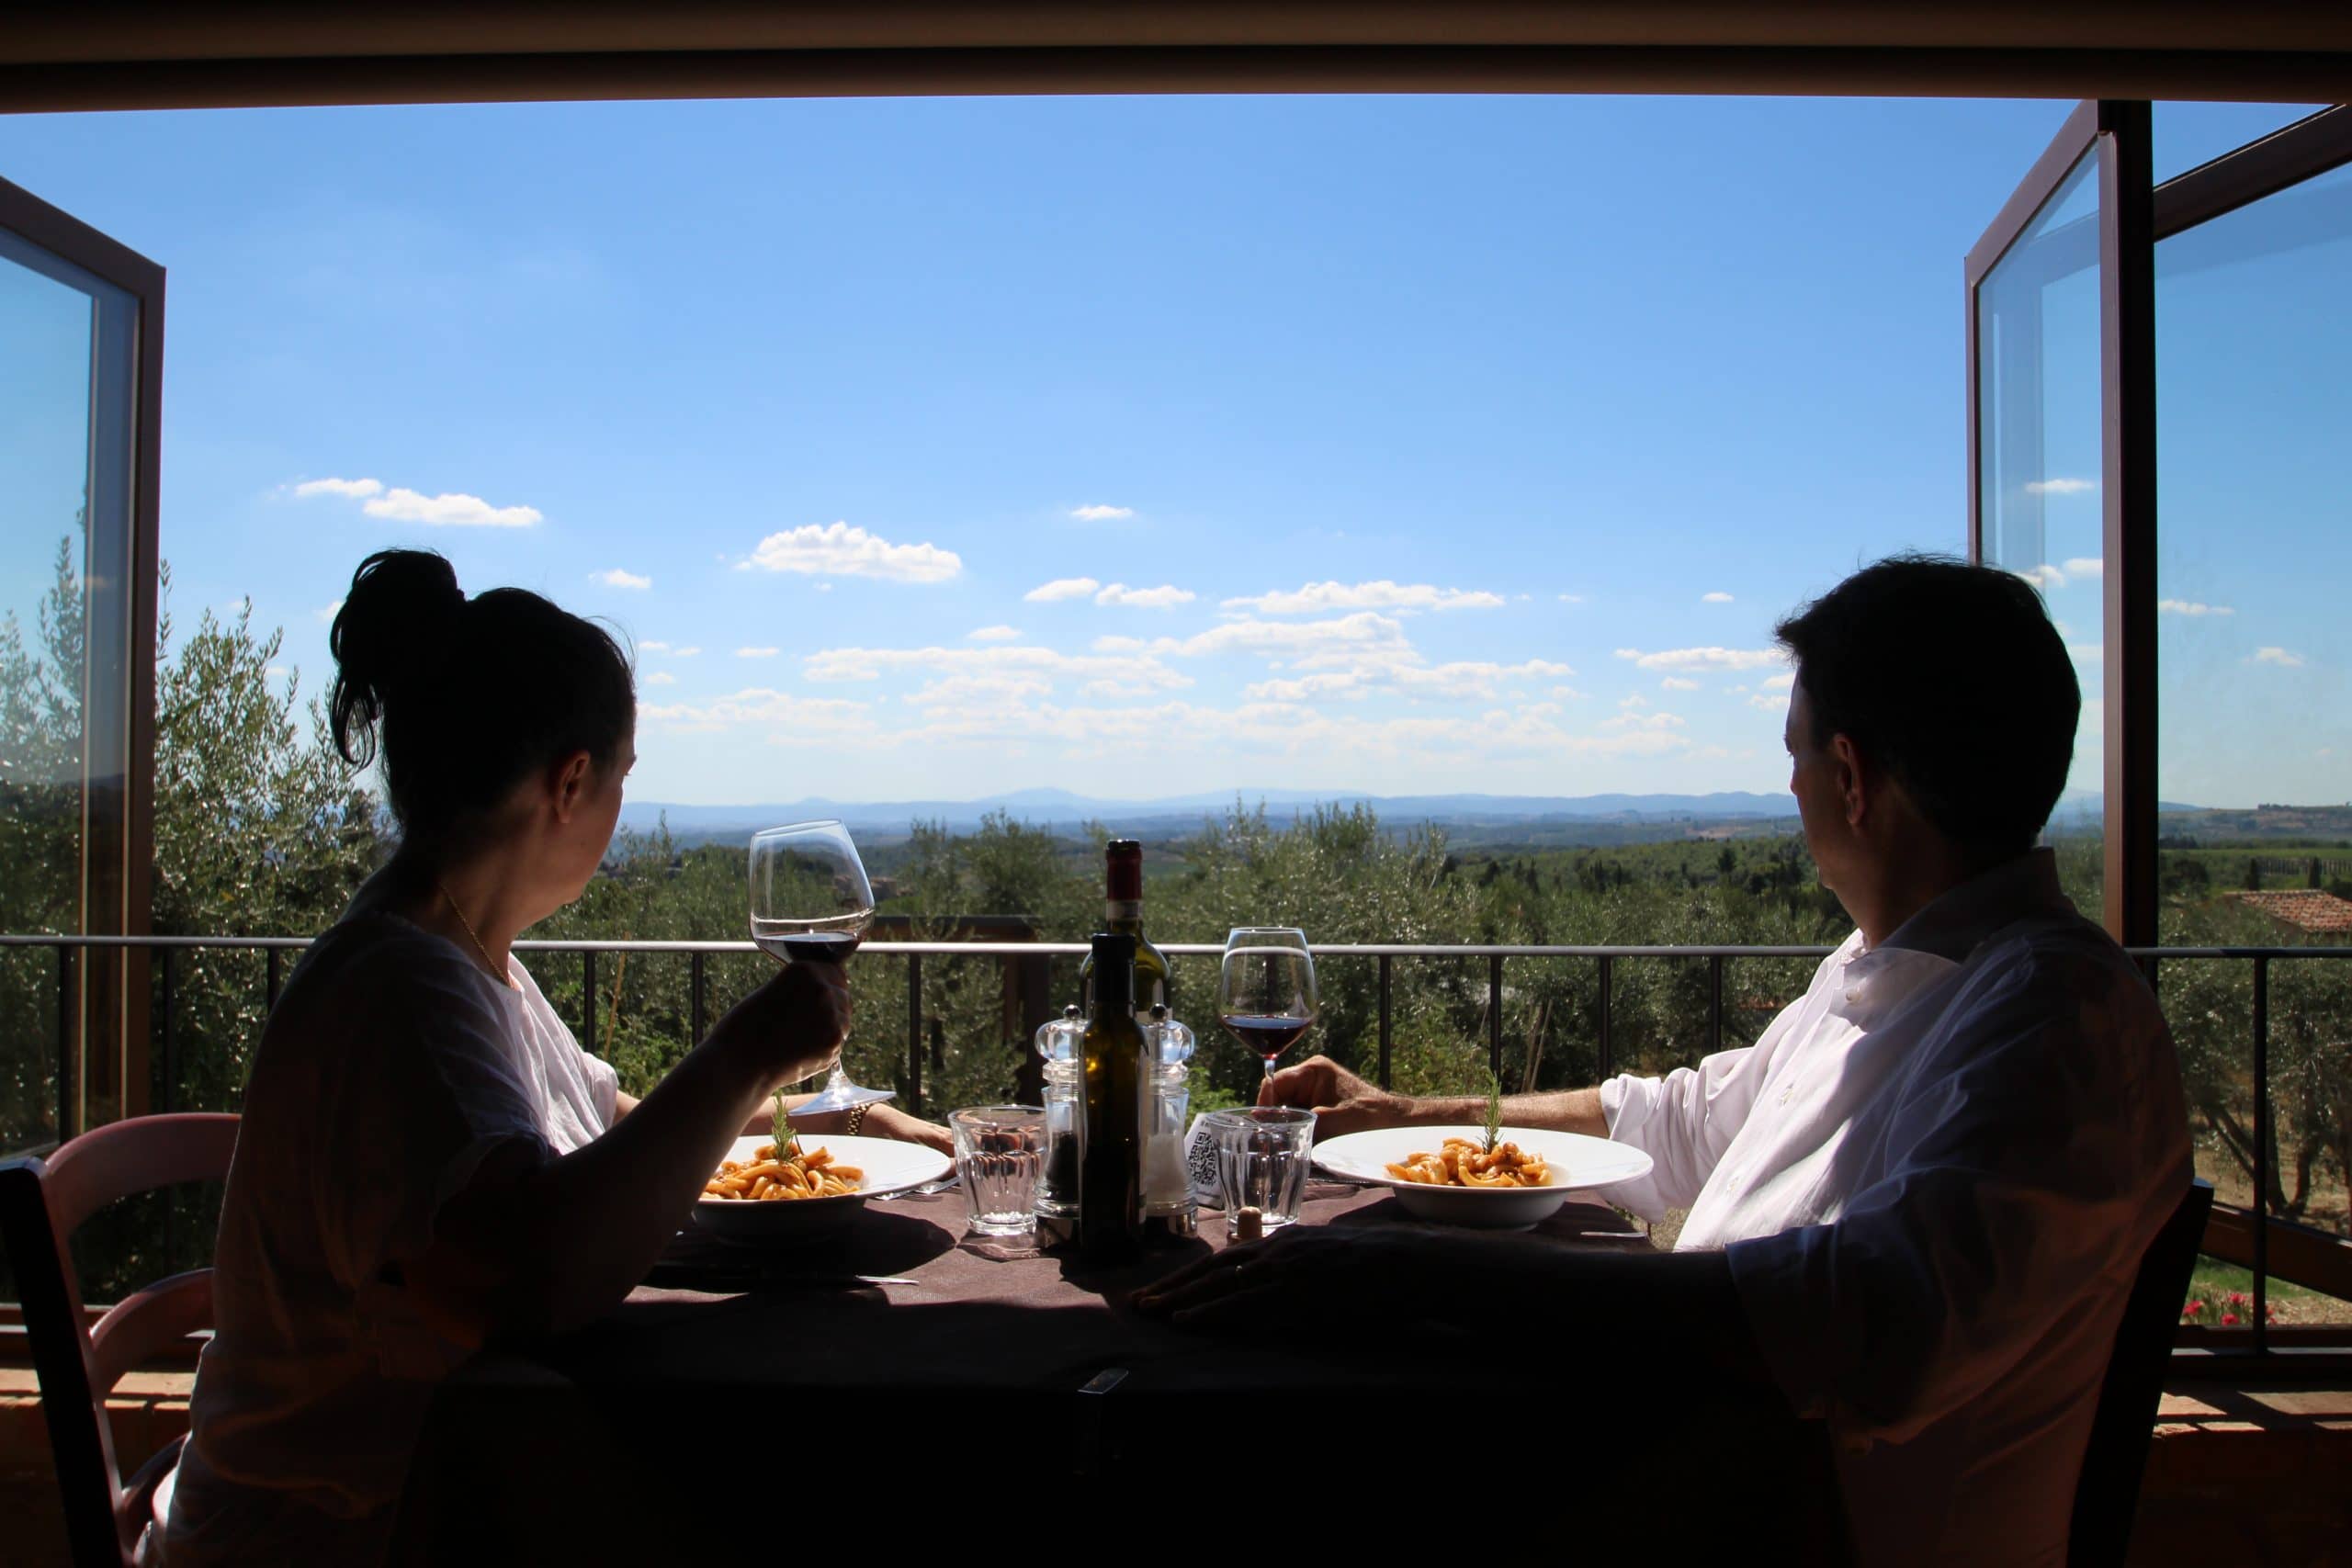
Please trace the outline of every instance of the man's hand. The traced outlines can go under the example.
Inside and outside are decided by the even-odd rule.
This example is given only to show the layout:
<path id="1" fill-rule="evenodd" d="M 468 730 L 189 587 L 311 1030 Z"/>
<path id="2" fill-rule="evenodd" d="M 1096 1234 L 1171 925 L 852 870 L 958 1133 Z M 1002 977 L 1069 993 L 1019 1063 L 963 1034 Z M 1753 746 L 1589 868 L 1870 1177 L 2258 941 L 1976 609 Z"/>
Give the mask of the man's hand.
<path id="1" fill-rule="evenodd" d="M 1317 1055 L 1269 1076 L 1261 1085 L 1259 1104 L 1310 1109 L 1317 1114 L 1315 1133 L 1317 1139 L 1408 1123 L 1415 1119 L 1416 1102 L 1409 1098 L 1377 1088 L 1324 1055 Z"/>
<path id="2" fill-rule="evenodd" d="M 710 1043 L 754 1068 L 766 1090 L 805 1078 L 833 1062 L 848 1032 L 852 1008 L 851 996 L 839 964 L 794 961 L 729 1010 L 711 1031 Z"/>

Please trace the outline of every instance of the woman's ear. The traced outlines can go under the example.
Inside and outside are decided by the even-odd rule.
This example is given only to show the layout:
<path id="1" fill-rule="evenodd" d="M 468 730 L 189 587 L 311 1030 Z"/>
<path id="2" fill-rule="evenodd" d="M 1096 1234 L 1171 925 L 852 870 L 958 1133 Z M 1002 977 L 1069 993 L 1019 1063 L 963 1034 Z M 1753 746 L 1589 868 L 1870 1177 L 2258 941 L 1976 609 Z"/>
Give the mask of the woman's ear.
<path id="1" fill-rule="evenodd" d="M 595 772 L 593 757 L 583 750 L 557 764 L 550 776 L 551 804 L 558 822 L 568 825 L 594 790 Z"/>

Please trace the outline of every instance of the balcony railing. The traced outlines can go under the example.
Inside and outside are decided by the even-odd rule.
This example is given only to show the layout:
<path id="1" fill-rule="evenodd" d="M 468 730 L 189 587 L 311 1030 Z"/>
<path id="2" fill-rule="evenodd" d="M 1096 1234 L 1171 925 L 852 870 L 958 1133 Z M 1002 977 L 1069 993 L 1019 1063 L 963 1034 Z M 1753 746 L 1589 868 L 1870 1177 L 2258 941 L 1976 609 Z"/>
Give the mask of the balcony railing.
<path id="1" fill-rule="evenodd" d="M 2133 948 L 2132 956 L 2150 971 L 2177 962 L 2250 963 L 2253 981 L 2249 1063 L 2252 1083 L 2253 1206 L 2219 1205 L 2206 1241 L 2209 1253 L 2253 1272 L 2250 1342 L 2257 1353 L 2271 1349 L 2267 1308 L 2274 1228 L 2290 1235 L 2294 1256 L 2327 1277 L 2302 1280 L 2335 1294 L 2347 1294 L 2346 1269 L 2352 1247 L 2269 1216 L 2273 1130 L 2269 1055 L 2271 973 L 2278 963 L 2352 961 L 2352 947 L 2221 946 Z M 1505 965 L 1510 960 L 1586 960 L 1598 965 L 1598 1073 L 1615 1071 L 1615 968 L 1635 961 L 1704 962 L 1708 972 L 1706 1039 L 1711 1052 L 1724 1047 L 1725 965 L 1739 960 L 1821 960 L 1835 949 L 1817 945 L 1605 945 L 1336 943 L 1316 945 L 1318 959 L 1370 959 L 1375 965 L 1377 1082 L 1392 1083 L 1395 961 L 1485 960 L 1488 1066 L 1499 1077 L 1502 1067 Z M 0 935 L 0 948 L 48 948 L 55 953 L 59 1003 L 59 1127 L 72 1125 L 72 1007 L 77 954 L 94 948 L 138 948 L 154 954 L 160 1077 L 168 1097 L 177 1074 L 175 1010 L 179 955 L 193 950 L 249 951 L 264 953 L 263 1000 L 274 1007 L 289 954 L 299 954 L 312 939 L 287 937 Z M 605 957 L 668 955 L 688 963 L 691 1037 L 699 1040 L 707 1029 L 707 959 L 759 952 L 749 941 L 664 941 L 525 940 L 513 943 L 516 953 L 575 957 L 581 964 L 582 1003 L 577 1032 L 583 1047 L 595 1051 L 599 963 Z M 1040 961 L 1083 956 L 1089 948 L 1075 942 L 875 941 L 863 945 L 861 953 L 907 960 L 906 1100 L 918 1112 L 923 1109 L 922 1084 L 926 1051 L 922 961 L 931 957 Z M 1214 958 L 1223 952 L 1220 943 L 1159 943 L 1170 958 Z"/>

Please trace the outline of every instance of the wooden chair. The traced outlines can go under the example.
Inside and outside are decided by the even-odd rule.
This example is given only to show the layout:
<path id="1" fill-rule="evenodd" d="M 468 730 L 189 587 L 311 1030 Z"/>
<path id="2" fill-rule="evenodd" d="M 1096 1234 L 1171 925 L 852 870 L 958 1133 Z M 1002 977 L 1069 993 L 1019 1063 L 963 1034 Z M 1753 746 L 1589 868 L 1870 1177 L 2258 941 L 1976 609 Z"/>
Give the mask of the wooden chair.
<path id="1" fill-rule="evenodd" d="M 128 1296 L 88 1327 L 68 1245 L 74 1231 L 96 1212 L 122 1197 L 175 1184 L 224 1179 L 230 1166 L 240 1120 L 232 1114 L 184 1113 L 132 1118 L 87 1132 L 41 1157 L 22 1157 L 0 1163 L 0 1234 L 17 1280 L 41 1396 L 74 1560 L 84 1568 L 123 1568 L 151 1512 L 154 1490 L 175 1464 L 183 1440 L 175 1438 L 126 1482 L 116 1459 L 105 1400 L 118 1381 L 163 1348 L 211 1325 L 211 1269 L 184 1272 Z"/>
<path id="2" fill-rule="evenodd" d="M 2130 1540 L 2162 1390 L 2184 1303 L 2215 1194 L 2210 1183 L 2198 1179 L 2144 1254 L 2118 1332 L 2100 1394 L 2074 1503 L 2068 1558 L 2070 1568 L 2121 1568 Z"/>

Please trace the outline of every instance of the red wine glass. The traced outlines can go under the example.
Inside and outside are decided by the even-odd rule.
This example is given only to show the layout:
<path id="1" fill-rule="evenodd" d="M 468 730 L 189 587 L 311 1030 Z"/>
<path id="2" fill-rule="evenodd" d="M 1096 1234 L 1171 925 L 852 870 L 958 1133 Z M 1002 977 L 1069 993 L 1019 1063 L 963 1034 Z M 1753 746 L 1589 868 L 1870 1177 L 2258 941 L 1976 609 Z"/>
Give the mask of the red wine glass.
<path id="1" fill-rule="evenodd" d="M 875 901 L 867 876 L 846 828 L 837 820 L 826 819 L 765 829 L 752 837 L 750 853 L 750 928 L 753 943 L 779 960 L 846 963 L 873 919 Z M 789 1113 L 797 1118 L 892 1099 L 892 1093 L 854 1085 L 836 1055 L 824 1090 Z"/>
<path id="2" fill-rule="evenodd" d="M 1224 1027 L 1263 1060 L 1265 1075 L 1271 1078 L 1278 1057 L 1309 1031 L 1317 1013 L 1318 1000 L 1312 954 L 1303 931 L 1295 928 L 1237 928 L 1229 932 L 1222 960 L 1217 1011 Z"/>

